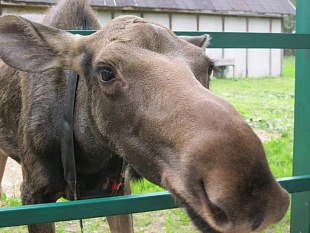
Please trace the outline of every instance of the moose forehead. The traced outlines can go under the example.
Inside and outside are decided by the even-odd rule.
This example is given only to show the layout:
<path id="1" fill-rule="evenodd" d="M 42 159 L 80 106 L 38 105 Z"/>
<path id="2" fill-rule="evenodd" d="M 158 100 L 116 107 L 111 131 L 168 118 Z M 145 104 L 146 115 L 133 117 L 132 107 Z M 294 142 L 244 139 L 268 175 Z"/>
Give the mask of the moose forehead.
<path id="1" fill-rule="evenodd" d="M 131 55 L 136 60 L 139 53 L 147 54 L 160 55 L 169 59 L 176 59 L 182 62 L 189 64 L 192 70 L 204 69 L 204 73 L 207 74 L 208 65 L 212 63 L 211 59 L 208 58 L 202 48 L 193 45 L 179 38 L 168 29 L 158 24 L 150 22 L 140 18 L 131 16 L 124 17 L 120 17 L 112 21 L 97 33 L 100 39 L 95 43 L 97 48 L 102 47 L 103 51 L 97 51 L 100 55 L 96 56 L 99 61 L 102 55 L 107 57 L 107 54 L 121 56 Z"/>

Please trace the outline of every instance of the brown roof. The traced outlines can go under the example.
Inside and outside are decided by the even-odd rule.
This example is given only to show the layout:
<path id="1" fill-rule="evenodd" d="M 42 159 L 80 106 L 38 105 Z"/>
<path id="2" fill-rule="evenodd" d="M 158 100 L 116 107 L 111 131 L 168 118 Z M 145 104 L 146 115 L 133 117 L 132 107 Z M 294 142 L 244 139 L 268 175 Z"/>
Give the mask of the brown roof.
<path id="1" fill-rule="evenodd" d="M 245 14 L 252 15 L 295 15 L 295 8 L 289 0 L 191 0 L 193 1 L 185 0 L 89 0 L 92 6 L 100 8 L 106 8 L 134 10 L 146 10 L 151 11 L 156 10 L 183 11 L 207 13 L 228 14 L 241 15 Z M 1 0 L 2 4 L 7 4 L 11 3 L 32 5 L 43 4 L 43 5 L 56 3 L 57 0 Z"/>

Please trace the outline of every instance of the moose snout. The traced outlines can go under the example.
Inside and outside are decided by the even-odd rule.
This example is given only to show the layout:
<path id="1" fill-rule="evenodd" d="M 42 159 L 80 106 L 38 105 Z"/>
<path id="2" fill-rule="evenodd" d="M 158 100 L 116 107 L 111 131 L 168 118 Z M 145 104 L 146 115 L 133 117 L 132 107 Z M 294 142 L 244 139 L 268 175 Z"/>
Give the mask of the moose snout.
<path id="1" fill-rule="evenodd" d="M 217 190 L 215 194 L 212 190 L 209 194 L 205 194 L 206 198 L 203 213 L 204 211 L 205 220 L 216 230 L 220 232 L 248 233 L 254 231 L 261 231 L 271 224 L 274 224 L 283 219 L 290 203 L 288 193 L 275 182 L 274 186 L 269 190 L 262 188 L 260 193 L 256 196 L 249 197 L 241 194 L 243 193 L 235 193 L 232 197 L 228 190 L 224 191 Z M 239 196 L 239 199 L 234 197 Z"/>
<path id="2" fill-rule="evenodd" d="M 209 222 L 212 227 L 216 230 L 220 232 L 248 233 L 255 231 L 260 231 L 266 228 L 268 225 L 273 224 L 281 220 L 284 216 L 287 209 L 285 204 L 280 212 L 281 213 L 270 213 L 270 211 L 263 206 L 259 209 L 248 211 L 241 206 L 243 205 L 235 206 L 235 208 L 240 208 L 240 210 L 227 209 L 230 207 L 228 205 L 224 206 L 220 206 L 219 204 L 214 204 L 210 202 L 209 203 L 210 212 L 205 210 L 204 211 L 206 222 Z"/>
<path id="3" fill-rule="evenodd" d="M 232 207 L 227 203 L 223 204 L 223 202 L 216 201 L 212 201 L 207 198 L 207 208 L 204 208 L 204 212 L 207 220 L 211 223 L 215 229 L 221 232 L 249 232 L 257 230 L 261 226 L 265 219 L 265 215 L 262 211 L 255 214 L 256 212 L 245 214 L 243 218 L 239 219 L 234 216 L 235 208 L 238 208 L 238 206 Z M 240 205 L 239 208 L 243 208 Z"/>
<path id="4" fill-rule="evenodd" d="M 185 150 L 193 156 L 184 156 L 187 165 L 189 160 L 197 166 L 184 166 L 187 170 L 186 175 L 189 184 L 197 184 L 192 189 L 191 196 L 185 198 L 192 203 L 191 207 L 198 213 L 205 223 L 211 227 L 216 232 L 247 233 L 255 231 L 261 231 L 271 224 L 277 223 L 284 217 L 290 202 L 288 193 L 282 188 L 273 176 L 269 168 L 263 148 L 260 142 L 253 135 L 252 142 L 247 142 L 243 144 L 239 142 L 230 146 L 228 138 L 222 141 L 223 144 L 219 144 L 219 139 L 213 144 L 209 138 L 208 143 L 200 139 L 192 143 L 193 147 L 189 146 Z M 245 157 L 244 153 L 251 154 L 250 158 Z M 240 146 L 242 150 L 236 150 L 236 145 Z M 224 139 L 224 133 L 221 133 L 221 139 Z M 206 158 L 204 163 L 202 163 L 203 159 L 196 158 Z M 195 161 L 201 161 L 196 164 Z"/>
<path id="5" fill-rule="evenodd" d="M 213 209 L 214 217 L 216 220 L 217 225 L 221 226 L 223 229 L 232 230 L 234 229 L 235 225 L 233 222 L 230 222 L 228 217 L 224 211 L 220 208 L 215 206 L 213 206 Z M 249 228 L 250 231 L 254 231 L 258 229 L 263 223 L 265 219 L 265 217 L 264 213 L 259 213 L 254 218 L 253 222 L 249 221 L 248 227 L 246 226 L 245 225 L 245 229 Z"/>
<path id="6" fill-rule="evenodd" d="M 262 224 L 264 220 L 264 214 L 258 214 L 255 218 L 252 225 L 252 231 L 254 231 L 258 229 Z"/>

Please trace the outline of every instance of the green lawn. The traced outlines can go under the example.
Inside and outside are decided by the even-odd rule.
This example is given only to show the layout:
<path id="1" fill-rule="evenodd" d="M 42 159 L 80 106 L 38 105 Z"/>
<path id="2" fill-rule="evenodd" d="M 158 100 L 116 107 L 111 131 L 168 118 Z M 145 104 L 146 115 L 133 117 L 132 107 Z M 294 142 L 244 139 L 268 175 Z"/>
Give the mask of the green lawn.
<path id="1" fill-rule="evenodd" d="M 294 62 L 294 57 L 284 57 L 283 76 L 279 78 L 274 77 L 256 78 L 218 79 L 212 80 L 210 89 L 227 100 L 234 105 L 248 123 L 256 130 L 260 130 L 274 136 L 270 142 L 263 142 L 272 172 L 278 178 L 292 175 L 293 126 L 294 106 L 294 77 L 295 73 Z M 182 209 L 177 209 L 173 210 L 168 210 L 144 213 L 134 214 L 134 223 L 136 232 L 198 232 L 192 224 L 186 214 Z M 105 218 L 95 218 L 97 219 L 84 220 L 84 232 L 109 232 Z M 132 190 L 133 194 L 147 193 L 161 191 L 162 189 L 146 181 L 140 183 L 132 184 Z M 78 221 L 65 222 L 57 223 L 57 232 L 78 232 Z M 289 212 L 284 220 L 280 223 L 264 231 L 269 233 L 273 232 L 280 233 L 288 232 L 289 226 Z M 2 205 L 16 205 L 20 204 L 18 198 L 5 199 L 5 195 L 2 201 Z M 0 229 L 0 232 L 26 232 L 25 227 Z"/>
<path id="2" fill-rule="evenodd" d="M 292 159 L 293 126 L 294 118 L 294 75 L 294 60 L 292 56 L 284 59 L 283 77 L 248 78 L 226 79 L 218 79 L 212 80 L 210 89 L 230 102 L 239 112 L 248 123 L 255 129 L 260 129 L 279 136 L 281 138 L 275 138 L 270 142 L 264 143 L 266 152 L 272 171 L 276 177 L 282 177 L 291 176 L 292 172 L 291 163 Z"/>

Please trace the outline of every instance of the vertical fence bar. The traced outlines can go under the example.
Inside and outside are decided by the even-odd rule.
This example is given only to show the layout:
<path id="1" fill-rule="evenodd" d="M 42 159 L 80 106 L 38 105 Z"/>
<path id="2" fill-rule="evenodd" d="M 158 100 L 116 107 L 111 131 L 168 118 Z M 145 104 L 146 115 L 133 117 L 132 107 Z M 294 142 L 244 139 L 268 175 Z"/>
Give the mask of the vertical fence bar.
<path id="1" fill-rule="evenodd" d="M 310 49 L 301 49 L 296 51 L 296 67 L 295 90 L 295 114 L 294 137 L 294 147 L 293 170 L 293 176 L 310 174 Z M 309 213 L 310 205 L 310 192 L 303 192 L 305 193 L 292 194 L 292 201 L 291 224 L 290 233 L 310 233 L 310 217 Z M 297 0 L 296 29 L 296 33 L 306 33 L 310 34 L 310 0 Z"/>

